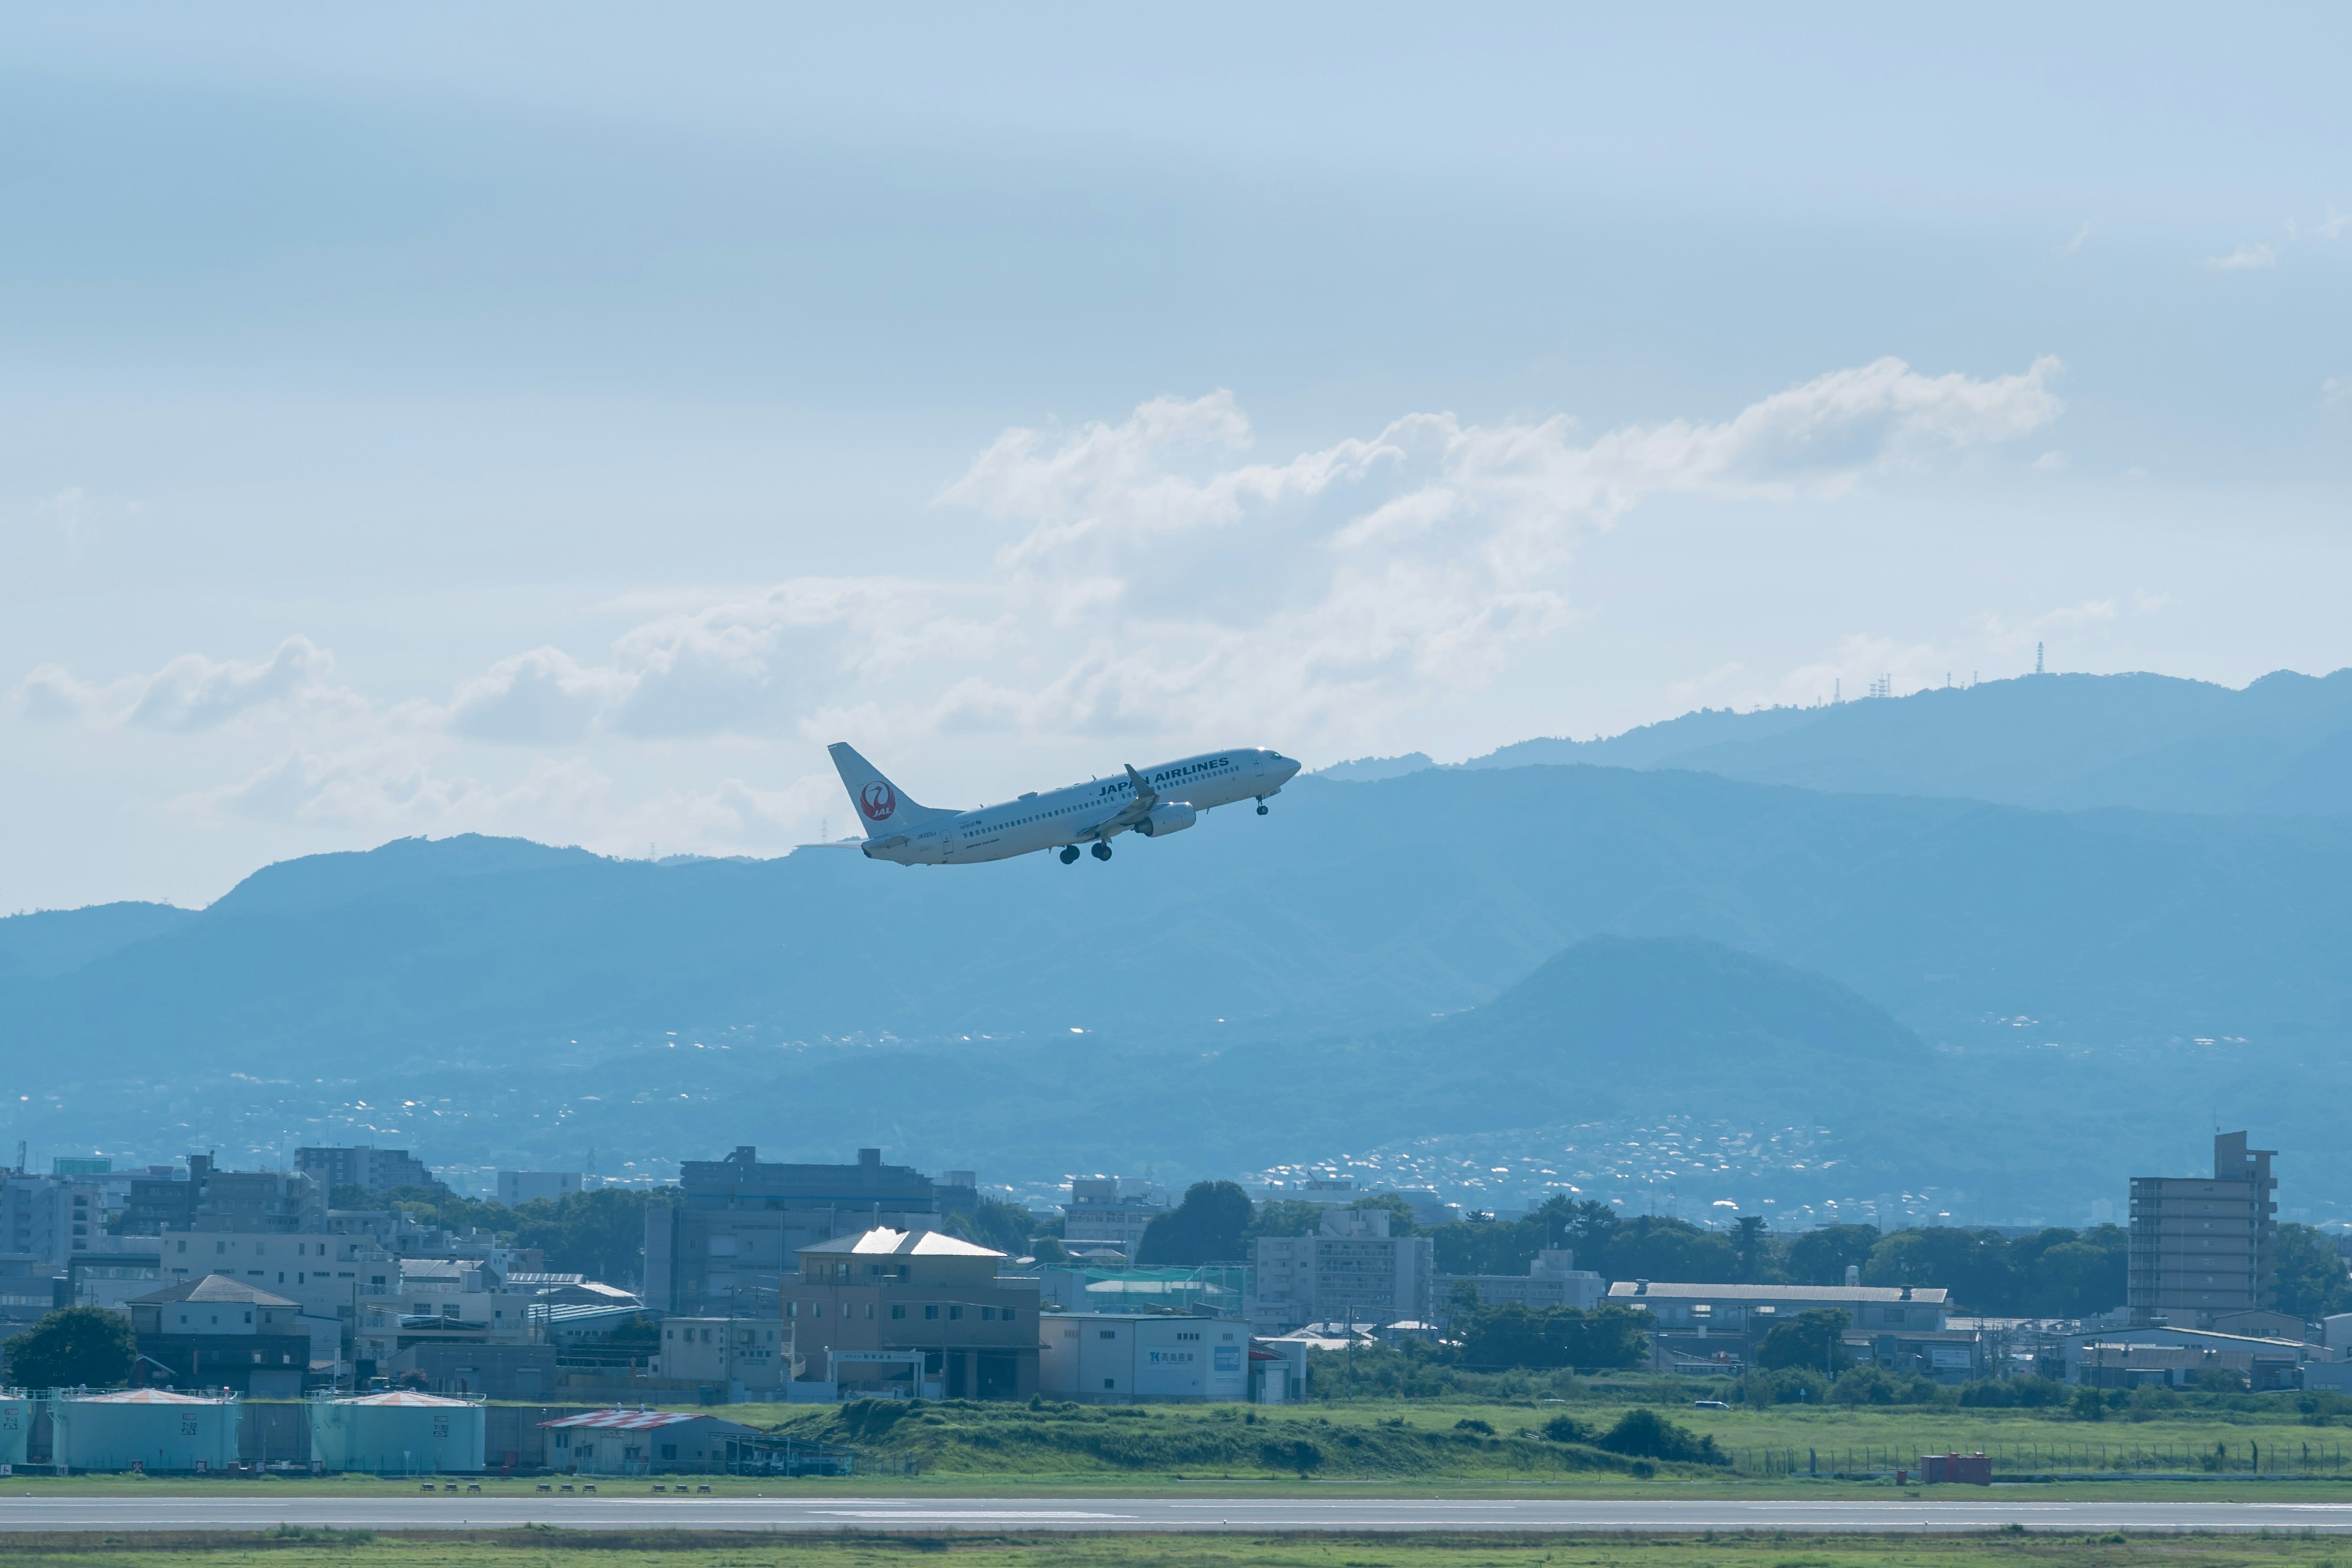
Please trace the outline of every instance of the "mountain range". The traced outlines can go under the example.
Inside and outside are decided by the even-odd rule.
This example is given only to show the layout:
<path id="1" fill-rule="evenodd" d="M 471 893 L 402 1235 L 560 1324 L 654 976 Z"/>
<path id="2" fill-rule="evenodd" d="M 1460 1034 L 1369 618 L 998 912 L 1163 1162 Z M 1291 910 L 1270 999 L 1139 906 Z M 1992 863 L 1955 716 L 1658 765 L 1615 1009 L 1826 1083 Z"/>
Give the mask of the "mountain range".
<path id="1" fill-rule="evenodd" d="M 528 1164 L 654 1173 L 746 1142 L 794 1157 L 841 1157 L 858 1144 L 1028 1187 L 1098 1168 L 1215 1175 L 1351 1155 L 1366 1172 L 1499 1194 L 1588 1179 L 1617 1191 L 1680 1194 L 1701 1175 L 1728 1201 L 1823 1202 L 1910 1191 L 1991 1220 L 2063 1212 L 2145 1169 L 2189 1167 L 2217 1115 L 2282 1148 L 2290 1213 L 2352 1179 L 2326 1106 L 2352 1087 L 2352 819 L 2344 815 L 2038 808 L 1921 791 L 1877 794 L 1672 768 L 1506 760 L 1417 770 L 1368 783 L 1310 775 L 1285 791 L 1269 817 L 1220 812 L 1173 840 L 1121 840 L 1115 860 L 904 869 L 824 847 L 771 860 L 625 861 L 509 839 L 410 840 L 264 868 L 205 910 L 121 904 L 0 920 L 0 1034 L 17 1094 L 0 1105 L 0 1136 L 153 1157 L 209 1146 L 248 1158 L 301 1142 L 373 1140 L 462 1168 Z M 1695 725 L 1720 756 L 1797 735 Z M 1939 692 L 1844 706 L 1963 714 Z M 2147 689 L 2114 678 L 2126 707 Z"/>

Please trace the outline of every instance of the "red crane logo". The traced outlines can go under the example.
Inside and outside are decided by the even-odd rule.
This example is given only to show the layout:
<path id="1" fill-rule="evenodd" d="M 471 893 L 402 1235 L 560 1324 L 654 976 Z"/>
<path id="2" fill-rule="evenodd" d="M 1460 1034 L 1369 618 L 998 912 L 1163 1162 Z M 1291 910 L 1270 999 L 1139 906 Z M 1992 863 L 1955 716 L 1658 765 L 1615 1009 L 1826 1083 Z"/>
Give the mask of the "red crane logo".
<path id="1" fill-rule="evenodd" d="M 877 781 L 864 786 L 859 798 L 860 807 L 864 815 L 870 820 L 877 823 L 887 819 L 894 814 L 898 803 L 893 789 L 885 782 Z"/>

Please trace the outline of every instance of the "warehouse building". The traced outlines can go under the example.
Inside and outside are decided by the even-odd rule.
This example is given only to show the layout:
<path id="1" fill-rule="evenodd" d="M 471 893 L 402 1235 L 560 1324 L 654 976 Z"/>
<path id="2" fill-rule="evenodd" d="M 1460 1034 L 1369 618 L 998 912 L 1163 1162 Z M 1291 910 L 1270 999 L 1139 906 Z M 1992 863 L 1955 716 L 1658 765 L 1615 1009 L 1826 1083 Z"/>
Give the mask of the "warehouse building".
<path id="1" fill-rule="evenodd" d="M 1043 1316 L 1037 1392 L 1047 1397 L 1093 1403 L 1124 1403 L 1132 1401 L 1244 1402 L 1249 1396 L 1251 1336 L 1246 1322 L 1198 1317 L 1096 1313 L 1047 1313 Z"/>

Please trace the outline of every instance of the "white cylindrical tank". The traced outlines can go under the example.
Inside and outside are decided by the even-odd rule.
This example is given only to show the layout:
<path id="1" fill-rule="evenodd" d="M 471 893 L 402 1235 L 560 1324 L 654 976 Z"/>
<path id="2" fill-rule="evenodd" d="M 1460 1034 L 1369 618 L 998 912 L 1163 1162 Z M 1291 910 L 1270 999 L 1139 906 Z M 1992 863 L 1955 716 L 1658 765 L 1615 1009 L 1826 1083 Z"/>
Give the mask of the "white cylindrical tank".
<path id="1" fill-rule="evenodd" d="M 26 1447 L 32 1416 L 31 1401 L 17 1391 L 0 1391 L 0 1465 L 23 1465 L 26 1460 Z"/>
<path id="2" fill-rule="evenodd" d="M 312 1458 L 325 1472 L 362 1471 L 381 1474 L 425 1474 L 481 1471 L 485 1467 L 486 1412 L 479 1402 L 409 1391 L 397 1391 L 312 1401 L 310 1413 Z"/>
<path id="3" fill-rule="evenodd" d="M 201 1396 L 158 1389 L 139 1389 L 93 1394 L 58 1392 L 50 1397 L 55 1463 L 70 1470 L 126 1471 L 136 1467 L 155 1473 L 228 1470 L 237 1460 L 239 1405 L 234 1395 Z"/>

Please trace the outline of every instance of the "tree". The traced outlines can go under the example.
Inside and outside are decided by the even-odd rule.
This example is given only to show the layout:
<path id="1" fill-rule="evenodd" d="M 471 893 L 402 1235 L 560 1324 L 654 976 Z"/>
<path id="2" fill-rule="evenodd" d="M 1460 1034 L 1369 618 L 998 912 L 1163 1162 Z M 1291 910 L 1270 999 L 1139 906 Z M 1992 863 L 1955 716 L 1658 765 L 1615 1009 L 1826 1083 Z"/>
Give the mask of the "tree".
<path id="1" fill-rule="evenodd" d="M 1816 1228 L 1795 1237 L 1787 1247 L 1785 1269 L 1793 1282 L 1817 1286 L 1843 1285 L 1846 1267 L 1865 1264 L 1881 1234 L 1872 1226 L 1829 1226 Z"/>
<path id="2" fill-rule="evenodd" d="M 78 1306 L 55 1310 L 5 1343 L 9 1379 L 30 1389 L 80 1386 L 111 1387 L 129 1384 L 136 1363 L 136 1342 L 127 1315 L 100 1307 Z"/>
<path id="3" fill-rule="evenodd" d="M 1015 1258 L 1032 1254 L 1032 1236 L 1036 1227 L 1029 1210 L 1018 1205 L 982 1196 L 971 1214 L 950 1213 L 944 1227 L 949 1234 Z"/>
<path id="4" fill-rule="evenodd" d="M 2278 1226 L 2273 1253 L 2277 1274 L 2277 1309 L 2310 1321 L 2352 1309 L 2352 1278 L 2348 1278 L 2345 1260 L 2324 1233 L 2307 1225 L 2290 1223 Z"/>
<path id="5" fill-rule="evenodd" d="M 1655 1215 L 1639 1215 L 1612 1226 L 1591 1266 L 1612 1279 L 1643 1279 L 1688 1282 L 1728 1283 L 1737 1280 L 1740 1265 L 1730 1239 L 1682 1220 Z"/>
<path id="6" fill-rule="evenodd" d="M 1244 1235 L 1245 1239 L 1261 1236 L 1275 1237 L 1299 1237 L 1316 1235 L 1319 1230 L 1325 1205 L 1305 1200 L 1277 1199 L 1257 1205 Z"/>
<path id="7" fill-rule="evenodd" d="M 1151 1221 L 1141 1241 L 1136 1261 L 1143 1265 L 1192 1265 L 1239 1259 L 1244 1256 L 1245 1236 L 1255 1213 L 1250 1199 L 1240 1186 L 1229 1181 L 1193 1183 L 1176 1209 Z"/>
<path id="8" fill-rule="evenodd" d="M 1814 1309 L 1772 1327 L 1757 1345 L 1754 1363 L 1759 1369 L 1803 1368 L 1826 1373 L 1843 1370 L 1852 1363 L 1842 1347 L 1842 1334 L 1851 1321 L 1850 1314 L 1835 1309 Z"/>
<path id="9" fill-rule="evenodd" d="M 1879 1241 L 1862 1268 L 1864 1283 L 1879 1286 L 1943 1287 L 1950 1290 L 1953 1300 L 1980 1312 L 2000 1312 L 2015 1302 L 2017 1280 L 2007 1241 L 1996 1231 L 1935 1226 L 1895 1232 Z M 2066 1232 L 2063 1239 L 2073 1239 L 2074 1233 Z"/>
<path id="10" fill-rule="evenodd" d="M 1460 1359 L 1465 1366 L 1481 1369 L 1627 1368 L 1641 1364 L 1647 1356 L 1646 1314 L 1610 1305 L 1590 1313 L 1570 1308 L 1532 1308 L 1518 1302 L 1479 1309 L 1463 1323 Z"/>
<path id="11" fill-rule="evenodd" d="M 1731 1460 L 1717 1448 L 1712 1436 L 1697 1435 L 1645 1406 L 1637 1406 L 1626 1411 L 1610 1431 L 1598 1438 L 1598 1446 L 1612 1453 L 1677 1462 L 1724 1465 Z"/>
<path id="12" fill-rule="evenodd" d="M 560 1200 L 535 1199 L 512 1212 L 514 1244 L 543 1249 L 550 1270 L 582 1273 L 605 1282 L 635 1288 L 643 1283 L 645 1214 L 650 1204 L 676 1202 L 673 1192 L 650 1193 L 638 1188 L 605 1187 L 591 1192 L 564 1194 Z"/>

